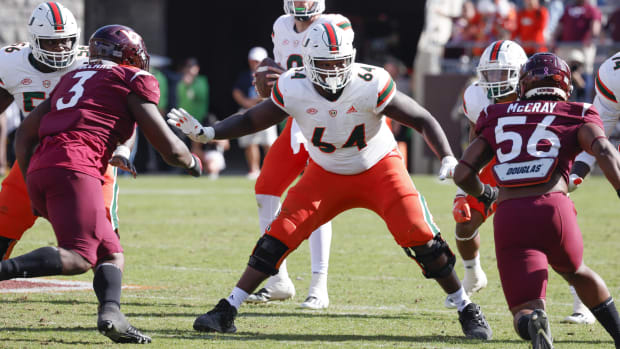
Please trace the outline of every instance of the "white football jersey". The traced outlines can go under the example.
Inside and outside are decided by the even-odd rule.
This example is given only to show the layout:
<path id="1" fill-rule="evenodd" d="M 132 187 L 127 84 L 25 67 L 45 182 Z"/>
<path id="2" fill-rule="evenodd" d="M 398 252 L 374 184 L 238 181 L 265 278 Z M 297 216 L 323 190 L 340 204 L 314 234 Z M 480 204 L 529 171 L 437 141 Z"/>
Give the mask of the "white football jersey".
<path id="1" fill-rule="evenodd" d="M 607 60 L 601 65 L 595 78 L 596 94 L 593 104 L 598 111 L 603 123 L 606 135 L 610 136 L 614 128 L 620 117 L 620 51 Z"/>
<path id="2" fill-rule="evenodd" d="M 23 114 L 25 116 L 44 100 L 47 98 L 58 82 L 62 75 L 88 62 L 88 46 L 83 46 L 79 47 L 75 62 L 70 66 L 64 69 L 48 73 L 44 73 L 36 69 L 30 62 L 28 57 L 31 52 L 31 48 L 29 43 L 20 43 L 0 48 L 0 87 L 12 94 L 16 102 Z"/>
<path id="3" fill-rule="evenodd" d="M 284 68 L 287 69 L 303 66 L 303 62 L 301 46 L 302 40 L 305 36 L 306 32 L 297 33 L 295 30 L 295 23 L 293 15 L 286 14 L 281 16 L 274 22 L 272 35 L 272 39 L 274 46 L 274 60 Z M 351 22 L 345 17 L 338 14 L 323 14 L 313 23 L 331 23 L 344 29 L 351 29 Z"/>
<path id="4" fill-rule="evenodd" d="M 480 114 L 488 105 L 492 104 L 492 100 L 487 97 L 487 94 L 484 88 L 480 86 L 475 82 L 468 86 L 463 95 L 463 109 L 466 116 L 474 125 L 477 121 Z"/>
<path id="5" fill-rule="evenodd" d="M 299 33 L 295 31 L 295 21 L 293 15 L 284 14 L 275 21 L 273 26 L 272 39 L 274 46 L 273 52 L 275 61 L 286 69 L 294 68 L 303 66 L 303 59 L 301 47 L 302 40 L 306 34 L 306 31 Z M 318 18 L 315 23 L 331 23 L 340 27 L 346 30 L 351 30 L 351 25 L 349 20 L 344 16 L 337 14 L 321 14 Z M 302 144 L 305 145 L 307 141 L 300 130 L 295 120 L 293 120 L 291 128 L 290 146 L 294 154 L 298 153 Z"/>
<path id="6" fill-rule="evenodd" d="M 308 141 L 306 147 L 312 160 L 329 172 L 346 175 L 354 175 L 368 170 L 396 147 L 396 141 L 381 112 L 395 95 L 396 87 L 388 72 L 379 67 L 354 63 L 352 67 L 352 75 L 351 80 L 337 100 L 332 102 L 326 99 L 316 91 L 314 85 L 306 75 L 305 69 L 301 68 L 292 69 L 281 75 L 272 90 L 271 98 L 273 102 L 294 118 L 304 136 Z"/>

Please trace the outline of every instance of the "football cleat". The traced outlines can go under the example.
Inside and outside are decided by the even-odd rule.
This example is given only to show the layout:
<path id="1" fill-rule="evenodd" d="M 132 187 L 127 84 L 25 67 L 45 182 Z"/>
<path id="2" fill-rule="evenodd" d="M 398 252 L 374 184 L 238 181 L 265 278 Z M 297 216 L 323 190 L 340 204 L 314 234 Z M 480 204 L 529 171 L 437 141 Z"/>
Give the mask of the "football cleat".
<path id="1" fill-rule="evenodd" d="M 289 277 L 283 279 L 271 276 L 265 286 L 255 293 L 250 295 L 245 301 L 249 303 L 266 303 L 272 301 L 282 301 L 295 297 L 295 288 Z"/>
<path id="2" fill-rule="evenodd" d="M 532 349 L 553 349 L 552 340 L 547 314 L 541 309 L 536 309 L 532 314 L 529 322 L 528 329 L 529 334 L 531 338 L 532 344 Z"/>
<path id="3" fill-rule="evenodd" d="M 582 324 L 593 324 L 596 320 L 594 316 L 590 312 L 586 313 L 577 312 L 565 317 L 561 322 L 565 323 Z"/>
<path id="4" fill-rule="evenodd" d="M 123 343 L 146 344 L 151 343 L 152 339 L 148 336 L 142 333 L 130 324 L 122 313 L 118 311 L 101 311 L 98 315 L 97 327 L 99 332 L 116 343 Z"/>
<path id="5" fill-rule="evenodd" d="M 231 305 L 226 299 L 221 299 L 215 307 L 210 311 L 196 318 L 193 327 L 196 331 L 207 332 L 234 333 L 236 332 L 236 328 L 234 322 L 237 312 L 236 308 Z"/>
<path id="6" fill-rule="evenodd" d="M 302 308 L 314 310 L 318 310 L 327 308 L 329 305 L 329 300 L 327 299 L 323 299 L 313 296 L 308 296 L 306 299 L 300 306 Z"/>
<path id="7" fill-rule="evenodd" d="M 492 338 L 492 331 L 479 306 L 474 303 L 469 303 L 459 314 L 459 321 L 461 324 L 462 329 L 467 338 L 489 340 Z"/>
<path id="8" fill-rule="evenodd" d="M 487 286 L 488 281 L 486 275 L 483 270 L 479 267 L 475 267 L 469 268 L 466 267 L 464 277 L 462 283 L 467 295 L 469 296 Z"/>

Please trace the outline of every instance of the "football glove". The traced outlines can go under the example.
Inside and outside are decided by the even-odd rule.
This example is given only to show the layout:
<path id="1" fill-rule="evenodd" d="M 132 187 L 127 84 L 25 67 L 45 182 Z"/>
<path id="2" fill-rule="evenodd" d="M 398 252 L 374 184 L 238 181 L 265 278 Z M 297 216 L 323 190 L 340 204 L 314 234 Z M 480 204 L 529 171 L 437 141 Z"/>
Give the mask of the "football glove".
<path id="1" fill-rule="evenodd" d="M 450 155 L 449 155 L 442 158 L 441 163 L 441 167 L 439 171 L 438 178 L 440 181 L 444 181 L 447 178 L 452 178 L 454 174 L 455 167 L 457 166 L 458 162 L 456 158 Z"/>
<path id="2" fill-rule="evenodd" d="M 177 109 L 173 107 L 167 115 L 168 118 L 167 123 L 177 128 L 180 130 L 193 141 L 201 143 L 207 143 L 214 139 L 214 129 L 211 127 L 203 127 L 198 121 L 182 108 Z"/>
<path id="3" fill-rule="evenodd" d="M 569 193 L 572 192 L 577 189 L 582 182 L 583 182 L 583 178 L 576 174 L 572 174 L 569 176 L 568 187 L 568 191 Z"/>
<path id="4" fill-rule="evenodd" d="M 109 162 L 110 165 L 117 167 L 127 172 L 131 173 L 134 178 L 138 175 L 134 165 L 129 158 L 130 158 L 131 150 L 126 146 L 121 144 L 115 149 Z"/>
<path id="5" fill-rule="evenodd" d="M 461 195 L 457 194 L 454 199 L 453 204 L 453 208 L 452 212 L 454 218 L 457 223 L 463 223 L 467 222 L 471 220 L 471 210 L 465 195 Z"/>
<path id="6" fill-rule="evenodd" d="M 202 168 L 202 163 L 200 159 L 196 154 L 192 153 L 192 162 L 190 166 L 187 170 L 188 174 L 189 174 L 194 177 L 200 177 L 202 173 L 203 169 Z"/>
<path id="7" fill-rule="evenodd" d="M 485 215 L 489 215 L 491 207 L 498 197 L 498 191 L 497 187 L 490 186 L 489 184 L 484 184 L 483 190 L 481 194 L 476 198 L 480 203 L 484 204 L 485 211 Z"/>

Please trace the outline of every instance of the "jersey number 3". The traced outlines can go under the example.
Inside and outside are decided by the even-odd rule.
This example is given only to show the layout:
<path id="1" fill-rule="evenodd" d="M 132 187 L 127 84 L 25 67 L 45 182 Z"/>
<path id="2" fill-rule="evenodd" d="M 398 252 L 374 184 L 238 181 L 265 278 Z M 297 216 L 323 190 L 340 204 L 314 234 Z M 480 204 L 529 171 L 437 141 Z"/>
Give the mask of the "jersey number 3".
<path id="1" fill-rule="evenodd" d="M 84 93 L 84 88 L 83 86 L 85 82 L 98 72 L 96 71 L 80 71 L 75 74 L 72 78 L 79 78 L 79 79 L 68 92 L 73 92 L 73 95 L 67 103 L 62 100 L 65 98 L 59 98 L 56 103 L 56 109 L 59 110 L 75 106 Z"/>

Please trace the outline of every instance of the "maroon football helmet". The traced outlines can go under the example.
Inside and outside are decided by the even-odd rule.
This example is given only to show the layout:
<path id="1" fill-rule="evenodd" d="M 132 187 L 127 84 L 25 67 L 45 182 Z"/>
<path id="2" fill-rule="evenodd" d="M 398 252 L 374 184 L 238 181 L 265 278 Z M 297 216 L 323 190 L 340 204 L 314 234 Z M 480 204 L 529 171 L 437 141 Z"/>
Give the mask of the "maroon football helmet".
<path id="1" fill-rule="evenodd" d="M 531 56 L 521 69 L 519 81 L 519 95 L 521 99 L 554 99 L 566 101 L 570 97 L 573 88 L 571 82 L 571 72 L 569 67 L 566 62 L 554 54 L 546 53 L 538 53 Z"/>
<path id="2" fill-rule="evenodd" d="M 89 52 L 91 61 L 99 59 L 109 60 L 120 64 L 133 66 L 148 71 L 150 58 L 147 52 L 144 42 L 141 36 L 131 28 L 121 25 L 108 25 L 100 28 L 92 35 L 89 41 Z"/>

